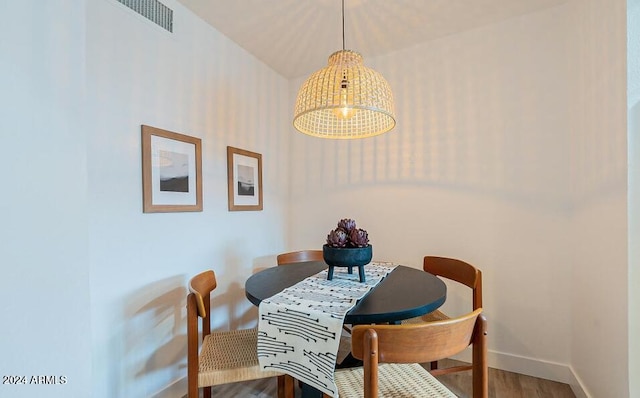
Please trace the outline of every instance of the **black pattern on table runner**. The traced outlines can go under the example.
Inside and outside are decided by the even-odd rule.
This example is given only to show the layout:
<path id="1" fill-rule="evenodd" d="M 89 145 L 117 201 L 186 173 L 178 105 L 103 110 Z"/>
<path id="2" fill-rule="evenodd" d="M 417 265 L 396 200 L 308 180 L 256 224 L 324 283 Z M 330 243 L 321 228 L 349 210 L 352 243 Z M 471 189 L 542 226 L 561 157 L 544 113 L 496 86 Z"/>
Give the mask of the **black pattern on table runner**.
<path id="1" fill-rule="evenodd" d="M 334 397 L 338 397 L 337 388 L 334 381 L 334 371 L 343 323 L 346 313 L 394 268 L 394 264 L 373 262 L 365 266 L 366 282 L 360 284 L 358 273 L 348 274 L 346 267 L 336 267 L 332 281 L 327 280 L 327 269 L 304 280 L 261 302 L 259 309 L 258 342 L 257 350 L 260 364 L 263 369 L 277 369 Z"/>

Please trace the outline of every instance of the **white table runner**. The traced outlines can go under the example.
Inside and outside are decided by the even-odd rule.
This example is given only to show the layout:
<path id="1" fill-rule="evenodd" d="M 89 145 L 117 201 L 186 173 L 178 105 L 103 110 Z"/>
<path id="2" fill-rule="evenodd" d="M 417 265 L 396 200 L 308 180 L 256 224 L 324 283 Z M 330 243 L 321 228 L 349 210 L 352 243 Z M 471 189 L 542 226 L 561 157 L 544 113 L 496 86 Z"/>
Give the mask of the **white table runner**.
<path id="1" fill-rule="evenodd" d="M 333 280 L 327 280 L 327 269 L 306 279 L 268 299 L 262 301 L 259 307 L 258 342 L 258 355 L 260 364 L 263 369 L 278 369 L 311 386 L 334 397 L 338 397 L 337 388 L 333 378 L 343 321 L 347 312 L 395 267 L 389 263 L 379 263 L 373 262 L 365 266 L 366 282 L 360 284 L 356 266 L 353 274 L 347 274 L 347 267 L 335 267 Z"/>

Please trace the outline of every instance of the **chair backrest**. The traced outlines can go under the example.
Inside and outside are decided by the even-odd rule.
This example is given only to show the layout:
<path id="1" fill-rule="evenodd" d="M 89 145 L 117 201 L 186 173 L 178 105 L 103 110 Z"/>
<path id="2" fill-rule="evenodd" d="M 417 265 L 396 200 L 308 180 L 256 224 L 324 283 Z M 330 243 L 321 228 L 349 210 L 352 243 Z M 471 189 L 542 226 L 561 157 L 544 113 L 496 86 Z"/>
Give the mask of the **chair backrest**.
<path id="1" fill-rule="evenodd" d="M 318 261 L 323 261 L 323 254 L 322 250 L 304 250 L 293 252 L 283 253 L 277 256 L 277 261 L 278 265 L 283 265 L 293 263 L 305 262 Z"/>
<path id="2" fill-rule="evenodd" d="M 446 358 L 460 352 L 469 346 L 473 345 L 473 359 L 472 363 L 473 381 L 473 398 L 486 398 L 488 394 L 488 372 L 486 355 L 487 351 L 486 342 L 486 320 L 480 308 L 472 312 L 457 318 L 418 324 L 392 325 L 357 325 L 352 330 L 352 355 L 356 358 L 364 361 L 364 369 L 365 397 L 377 397 L 377 371 L 378 363 L 424 363 Z"/>
<path id="3" fill-rule="evenodd" d="M 205 300 L 205 297 L 209 298 L 212 291 L 217 287 L 217 283 L 214 271 L 210 270 L 201 273 L 190 279 L 189 286 L 189 292 L 195 296 L 199 317 L 208 317 L 209 304 L 210 306 L 209 300 Z"/>
<path id="4" fill-rule="evenodd" d="M 481 271 L 472 265 L 461 260 L 450 258 L 431 256 L 425 256 L 423 262 L 423 268 L 426 272 L 452 280 L 465 285 L 472 289 L 473 301 L 473 310 L 483 307 L 482 298 L 482 275 Z"/>

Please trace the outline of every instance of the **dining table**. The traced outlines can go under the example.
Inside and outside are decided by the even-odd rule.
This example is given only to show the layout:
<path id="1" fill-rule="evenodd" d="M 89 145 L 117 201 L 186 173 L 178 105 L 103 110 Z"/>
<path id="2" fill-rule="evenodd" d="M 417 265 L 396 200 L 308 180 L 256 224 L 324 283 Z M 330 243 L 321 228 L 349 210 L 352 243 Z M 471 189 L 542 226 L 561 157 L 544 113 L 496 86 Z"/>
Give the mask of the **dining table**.
<path id="1" fill-rule="evenodd" d="M 420 269 L 399 265 L 378 284 L 347 313 L 344 320 L 344 324 L 353 324 L 400 323 L 400 321 L 429 313 L 439 308 L 446 300 L 446 286 L 441 279 Z M 304 279 L 328 268 L 324 262 L 302 262 L 267 268 L 252 275 L 245 281 L 245 293 L 248 300 L 256 306 L 263 300 L 269 298 Z"/>
<path id="2" fill-rule="evenodd" d="M 407 266 L 394 264 L 393 269 L 347 312 L 343 322 L 350 325 L 387 323 L 398 324 L 403 320 L 427 314 L 437 309 L 445 302 L 447 290 L 444 282 L 439 278 L 422 270 Z M 245 281 L 245 293 L 248 300 L 258 307 L 262 301 L 268 299 L 289 288 L 327 269 L 328 265 L 323 262 L 302 262 L 267 268 L 252 275 Z M 302 397 L 307 398 L 322 397 L 322 393 L 303 384 Z"/>

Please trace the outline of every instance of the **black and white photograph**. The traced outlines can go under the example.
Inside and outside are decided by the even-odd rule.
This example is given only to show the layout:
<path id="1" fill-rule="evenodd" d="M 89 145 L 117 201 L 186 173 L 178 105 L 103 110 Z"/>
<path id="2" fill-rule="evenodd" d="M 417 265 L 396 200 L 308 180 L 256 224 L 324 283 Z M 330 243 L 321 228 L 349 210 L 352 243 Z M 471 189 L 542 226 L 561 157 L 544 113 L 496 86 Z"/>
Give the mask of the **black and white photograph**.
<path id="1" fill-rule="evenodd" d="M 159 150 L 160 164 L 160 168 L 159 172 L 160 176 L 160 191 L 181 192 L 189 192 L 189 158 L 187 154 L 180 153 L 169 151 Z"/>

